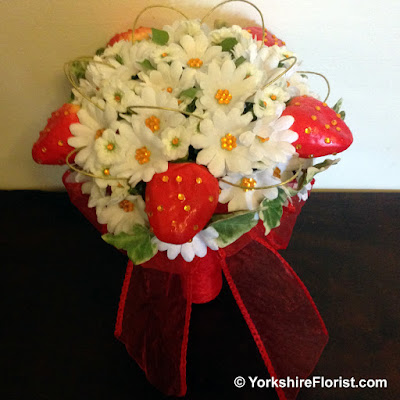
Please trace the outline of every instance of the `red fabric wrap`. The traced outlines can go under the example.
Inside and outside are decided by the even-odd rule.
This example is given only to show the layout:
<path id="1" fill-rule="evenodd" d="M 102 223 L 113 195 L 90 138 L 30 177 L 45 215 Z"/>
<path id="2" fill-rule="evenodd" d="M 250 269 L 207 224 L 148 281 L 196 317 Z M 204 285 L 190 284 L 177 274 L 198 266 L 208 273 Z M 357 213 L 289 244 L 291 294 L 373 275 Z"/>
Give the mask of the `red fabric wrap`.
<path id="1" fill-rule="evenodd" d="M 186 356 L 192 303 L 204 303 L 216 298 L 222 286 L 221 269 L 224 274 L 235 299 L 271 376 L 277 378 L 305 378 L 312 372 L 328 340 L 327 330 L 307 289 L 288 264 L 275 250 L 287 247 L 297 217 L 304 203 L 297 200 L 285 208 L 280 225 L 265 238 L 262 222 L 230 246 L 216 252 L 209 249 L 205 258 L 196 258 L 189 264 L 179 256 L 175 261 L 168 260 L 165 252 L 160 252 L 151 260 L 138 267 L 129 261 L 122 290 L 114 335 L 125 344 L 128 352 L 142 368 L 150 382 L 167 395 L 183 396 L 186 392 Z M 71 183 L 67 172 L 62 178 L 73 204 L 103 233 L 105 227 L 97 223 L 93 210 L 87 207 L 88 196 L 80 194 L 81 184 Z M 281 400 L 294 400 L 299 389 L 276 389 Z"/>

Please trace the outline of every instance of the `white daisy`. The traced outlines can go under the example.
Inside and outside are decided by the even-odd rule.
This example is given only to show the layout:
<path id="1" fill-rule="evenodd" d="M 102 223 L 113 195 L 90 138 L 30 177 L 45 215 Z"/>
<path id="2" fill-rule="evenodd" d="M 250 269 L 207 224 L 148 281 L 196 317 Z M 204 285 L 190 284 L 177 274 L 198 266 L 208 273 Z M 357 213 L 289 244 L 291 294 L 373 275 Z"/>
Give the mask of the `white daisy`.
<path id="1" fill-rule="evenodd" d="M 240 109 L 232 109 L 227 115 L 219 109 L 214 113 L 212 119 L 206 119 L 200 122 L 200 133 L 196 134 L 192 136 L 192 145 L 197 149 L 202 149 L 197 156 L 197 163 L 208 166 L 209 171 L 216 177 L 220 177 L 224 175 L 228 172 L 252 173 L 249 149 L 238 140 L 239 136 L 249 129 L 249 124 L 252 119 L 252 113 L 242 115 Z"/>
<path id="2" fill-rule="evenodd" d="M 111 166 L 110 171 L 111 176 L 122 177 L 128 178 L 131 185 L 134 186 L 141 180 L 148 182 L 151 180 L 154 174 L 166 171 L 168 168 L 168 163 L 163 151 L 163 145 L 159 138 L 154 135 L 146 126 L 134 120 L 131 127 L 126 125 L 120 130 L 120 134 L 126 141 L 126 152 L 123 161 L 122 161 Z"/>
<path id="3" fill-rule="evenodd" d="M 255 161 L 261 161 L 268 166 L 273 165 L 280 162 L 285 163 L 295 152 L 295 148 L 291 143 L 295 142 L 298 138 L 298 134 L 289 129 L 293 124 L 294 118 L 290 116 L 285 116 L 278 119 L 271 120 L 267 117 L 257 121 L 252 124 L 252 130 L 246 132 L 239 137 L 240 141 L 245 145 L 250 146 L 250 150 L 251 158 Z"/>
<path id="4" fill-rule="evenodd" d="M 68 144 L 75 148 L 82 148 L 77 154 L 75 158 L 75 162 L 84 169 L 90 171 L 93 169 L 96 162 L 96 154 L 94 150 L 94 145 L 97 138 L 101 137 L 102 133 L 108 128 L 111 128 L 116 123 L 118 115 L 114 108 L 108 105 L 105 106 L 105 110 L 103 111 L 99 109 L 89 102 L 85 100 L 83 103 L 82 107 L 77 113 L 80 123 L 70 124 L 70 130 L 73 136 L 68 139 Z"/>
<path id="5" fill-rule="evenodd" d="M 128 110 L 127 109 L 135 103 L 137 97 L 132 89 L 132 83 L 137 84 L 132 80 L 128 83 L 123 82 L 122 80 L 114 79 L 110 79 L 102 88 L 102 93 L 105 100 L 110 105 L 119 112 L 124 113 Z"/>
<path id="6" fill-rule="evenodd" d="M 147 108 L 135 108 L 136 105 L 171 108 L 176 110 L 179 107 L 177 99 L 167 92 L 156 92 L 152 87 L 145 87 L 142 91 L 140 95 L 135 97 L 134 103 L 132 109 L 135 113 L 132 117 L 132 121 L 136 121 L 138 122 L 147 129 L 155 136 L 159 135 L 162 131 L 168 127 L 176 127 L 185 123 L 185 117 L 178 112 L 171 111 L 167 110 Z"/>
<path id="7" fill-rule="evenodd" d="M 159 239 L 155 237 L 152 239 L 154 243 L 156 243 L 159 251 L 167 251 L 167 255 L 168 259 L 173 260 L 180 254 L 186 262 L 191 262 L 195 256 L 202 258 L 207 254 L 207 246 L 212 250 L 218 250 L 218 246 L 215 239 L 219 236 L 217 232 L 213 227 L 209 227 L 200 232 L 191 239 L 191 241 L 183 244 L 171 244 L 160 241 Z"/>
<path id="8" fill-rule="evenodd" d="M 131 233 L 132 229 L 135 224 L 146 225 L 148 224 L 147 216 L 145 212 L 145 203 L 141 196 L 128 195 L 126 198 L 118 203 L 111 201 L 111 197 L 107 198 L 105 203 L 101 207 L 97 207 L 96 211 L 99 223 L 107 225 L 108 232 L 115 234 L 119 234 L 120 232 Z"/>
<path id="9" fill-rule="evenodd" d="M 253 210 L 257 209 L 262 201 L 266 198 L 271 200 L 277 197 L 278 191 L 276 187 L 262 190 L 257 190 L 257 187 L 271 186 L 282 182 L 271 169 L 266 169 L 249 175 L 235 174 L 230 174 L 222 179 L 234 184 L 247 187 L 244 189 L 233 186 L 221 181 L 220 184 L 221 192 L 219 198 L 219 203 L 228 203 L 228 211 L 230 212 L 240 210 Z"/>
<path id="10" fill-rule="evenodd" d="M 276 85 L 272 85 L 262 90 L 257 91 L 254 100 L 254 105 L 253 109 L 254 113 L 258 118 L 262 118 L 266 116 L 277 116 L 281 114 L 286 107 L 285 102 L 289 100 L 290 96 L 288 92 Z"/>
<path id="11" fill-rule="evenodd" d="M 181 62 L 185 66 L 197 71 L 201 71 L 205 69 L 211 61 L 220 63 L 224 56 L 222 52 L 222 46 L 211 46 L 207 37 L 202 34 L 200 34 L 194 37 L 187 35 L 181 37 L 180 44 L 184 50 L 177 55 L 177 60 Z"/>
<path id="12" fill-rule="evenodd" d="M 124 149 L 126 146 L 126 142 L 125 138 L 118 134 L 118 130 L 112 129 L 106 129 L 102 134 L 95 142 L 94 150 L 95 150 L 97 158 L 99 162 L 105 165 L 111 165 L 117 162 L 121 161 L 124 155 Z"/>
<path id="13" fill-rule="evenodd" d="M 170 41 L 171 42 L 179 43 L 180 39 L 185 35 L 189 35 L 193 37 L 203 34 L 208 34 L 209 30 L 206 24 L 201 25 L 199 20 L 180 20 L 173 22 L 172 26 L 168 25 L 164 26 L 163 30 L 167 31 L 169 35 Z"/>
<path id="14" fill-rule="evenodd" d="M 259 81 L 257 77 L 247 75 L 247 66 L 244 62 L 238 68 L 232 60 L 226 60 L 220 67 L 216 62 L 212 62 L 209 66 L 207 74 L 199 72 L 198 78 L 200 86 L 203 92 L 200 98 L 201 104 L 207 109 L 211 110 L 220 109 L 227 113 L 233 108 L 237 108 L 242 112 L 245 100 L 253 94 Z"/>
<path id="15" fill-rule="evenodd" d="M 161 139 L 164 146 L 164 153 L 169 160 L 176 160 L 187 156 L 190 143 L 191 139 L 191 134 L 190 130 L 188 130 L 183 126 L 181 125 L 175 128 L 169 127 L 164 130 L 161 135 Z"/>
<path id="16" fill-rule="evenodd" d="M 195 70 L 188 68 L 184 69 L 179 61 L 175 61 L 170 64 L 164 63 L 159 63 L 156 70 L 150 71 L 148 75 L 140 72 L 139 77 L 144 81 L 140 86 L 150 87 L 156 90 L 165 91 L 172 94 L 175 97 L 180 97 L 181 92 L 190 88 L 193 88 L 195 84 Z"/>
<path id="17" fill-rule="evenodd" d="M 228 28 L 224 27 L 211 31 L 209 34 L 210 41 L 215 44 L 220 44 L 224 40 L 228 38 L 235 38 L 239 42 L 243 41 L 247 42 L 252 39 L 252 35 L 241 27 L 237 25 L 234 25 Z"/>

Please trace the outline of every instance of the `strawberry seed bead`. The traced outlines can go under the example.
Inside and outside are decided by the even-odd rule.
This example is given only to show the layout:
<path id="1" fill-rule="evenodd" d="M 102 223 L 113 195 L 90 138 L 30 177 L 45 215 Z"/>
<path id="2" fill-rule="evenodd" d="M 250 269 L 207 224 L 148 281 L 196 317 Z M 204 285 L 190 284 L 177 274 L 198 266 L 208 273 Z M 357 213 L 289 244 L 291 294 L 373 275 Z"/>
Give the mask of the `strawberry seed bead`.
<path id="1" fill-rule="evenodd" d="M 186 199 L 184 194 L 180 193 L 179 192 L 178 196 L 177 196 L 180 201 L 184 201 Z"/>
<path id="2" fill-rule="evenodd" d="M 331 123 L 334 127 L 335 126 L 337 125 L 337 121 L 336 120 L 332 120 Z"/>
<path id="3" fill-rule="evenodd" d="M 306 134 L 310 134 L 311 132 L 311 128 L 306 128 L 305 131 Z"/>
<path id="4" fill-rule="evenodd" d="M 185 205 L 184 208 L 185 211 L 188 212 L 191 210 L 191 206 L 189 205 Z"/>
<path id="5" fill-rule="evenodd" d="M 209 196 L 208 200 L 209 198 L 209 202 L 213 202 L 214 201 L 214 197 L 213 196 Z"/>
<path id="6" fill-rule="evenodd" d="M 196 183 L 199 184 L 203 183 L 202 182 L 202 178 L 198 177 L 196 179 Z"/>
<path id="7" fill-rule="evenodd" d="M 317 106 L 314 108 L 318 111 L 319 111 L 322 109 L 318 106 Z"/>
<path id="8" fill-rule="evenodd" d="M 47 148 L 46 147 L 42 147 L 42 150 L 41 148 L 42 153 L 46 153 L 47 152 Z"/>
<path id="9" fill-rule="evenodd" d="M 194 230 L 198 230 L 199 228 L 199 226 L 198 225 L 194 225 L 193 228 Z"/>
<path id="10" fill-rule="evenodd" d="M 311 118 L 313 121 L 317 120 L 317 117 L 314 115 L 312 115 Z"/>
<path id="11" fill-rule="evenodd" d="M 220 139 L 221 143 L 221 148 L 228 151 L 232 151 L 233 149 L 237 147 L 236 138 L 236 137 L 229 133 Z"/>
<path id="12" fill-rule="evenodd" d="M 145 124 L 153 133 L 159 130 L 160 128 L 160 119 L 153 115 L 151 116 L 145 120 Z"/>
<path id="13" fill-rule="evenodd" d="M 254 190 L 255 187 L 257 183 L 257 181 L 252 178 L 242 178 L 241 183 L 240 185 L 245 192 L 247 192 L 250 190 Z"/>
<path id="14" fill-rule="evenodd" d="M 59 147 L 60 145 L 60 147 L 64 146 L 64 142 L 61 140 L 60 139 L 57 143 Z"/>
<path id="15" fill-rule="evenodd" d="M 167 183 L 169 181 L 169 177 L 165 175 L 162 177 L 162 181 L 165 183 Z"/>
<path id="16" fill-rule="evenodd" d="M 232 96 L 229 91 L 230 90 L 224 89 L 220 89 L 216 92 L 215 99 L 219 101 L 217 102 L 220 104 L 229 104 L 232 98 Z"/>
<path id="17" fill-rule="evenodd" d="M 162 205 L 158 205 L 157 207 L 157 211 L 162 212 L 164 209 Z"/>
<path id="18" fill-rule="evenodd" d="M 141 148 L 136 150 L 136 153 L 135 158 L 141 166 L 142 165 L 147 163 L 150 161 L 151 151 L 146 148 L 148 147 L 145 146 Z"/>
<path id="19" fill-rule="evenodd" d="M 297 150 L 299 150 L 303 147 L 302 146 L 301 144 L 297 144 L 296 147 Z"/>
<path id="20" fill-rule="evenodd" d="M 336 127 L 336 129 L 339 133 L 341 130 L 341 128 L 340 127 Z"/>
<path id="21" fill-rule="evenodd" d="M 187 63 L 188 66 L 192 68 L 199 68 L 203 65 L 203 61 L 201 59 L 197 58 L 191 58 Z"/>
<path id="22" fill-rule="evenodd" d="M 132 212 L 134 209 L 134 205 L 131 201 L 127 200 L 124 200 L 119 203 L 119 207 L 125 212 Z"/>
<path id="23" fill-rule="evenodd" d="M 327 139 L 326 137 L 324 141 L 326 142 L 324 143 L 330 144 L 331 143 L 331 139 L 327 137 Z"/>
<path id="24" fill-rule="evenodd" d="M 178 175 L 176 178 L 176 180 L 178 183 L 182 182 L 183 178 L 182 177 Z"/>
<path id="25" fill-rule="evenodd" d="M 342 118 L 341 114 L 337 113 L 336 116 L 337 118 L 341 119 Z"/>

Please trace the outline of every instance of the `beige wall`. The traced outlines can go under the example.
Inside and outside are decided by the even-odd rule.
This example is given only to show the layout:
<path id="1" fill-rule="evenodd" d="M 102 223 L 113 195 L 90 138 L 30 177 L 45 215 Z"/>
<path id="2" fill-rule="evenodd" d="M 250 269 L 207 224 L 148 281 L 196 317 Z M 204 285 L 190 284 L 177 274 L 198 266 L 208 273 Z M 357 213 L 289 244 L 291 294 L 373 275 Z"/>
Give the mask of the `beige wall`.
<path id="1" fill-rule="evenodd" d="M 398 20 L 400 16 L 398 0 L 387 0 L 385 7 L 375 6 L 375 2 L 356 0 L 299 1 L 253 0 L 264 12 L 268 27 L 288 43 L 290 49 L 296 51 L 305 62 L 304 67 L 328 74 L 332 85 L 332 102 L 343 95 L 349 122 L 357 138 L 353 149 L 346 153 L 341 164 L 333 171 L 328 171 L 318 184 L 323 188 L 399 188 L 398 171 L 400 167 L 397 154 L 400 144 L 398 131 L 388 110 L 399 109 L 399 67 L 397 46 L 399 35 Z M 61 187 L 60 177 L 64 168 L 36 165 L 31 159 L 31 147 L 51 112 L 63 104 L 69 96 L 69 87 L 62 71 L 63 63 L 78 56 L 90 55 L 116 32 L 128 29 L 139 10 L 148 4 L 170 4 L 181 8 L 194 18 L 202 15 L 209 6 L 219 1 L 195 1 L 191 0 L 171 1 L 160 0 L 147 3 L 135 0 L 108 1 L 104 0 L 0 0 L 1 89 L 1 104 L 0 189 L 56 189 Z M 231 22 L 241 23 L 246 19 L 258 21 L 256 13 L 244 4 L 225 5 L 223 11 Z M 142 25 L 159 26 L 174 19 L 175 15 L 166 11 L 151 11 L 140 20 Z"/>

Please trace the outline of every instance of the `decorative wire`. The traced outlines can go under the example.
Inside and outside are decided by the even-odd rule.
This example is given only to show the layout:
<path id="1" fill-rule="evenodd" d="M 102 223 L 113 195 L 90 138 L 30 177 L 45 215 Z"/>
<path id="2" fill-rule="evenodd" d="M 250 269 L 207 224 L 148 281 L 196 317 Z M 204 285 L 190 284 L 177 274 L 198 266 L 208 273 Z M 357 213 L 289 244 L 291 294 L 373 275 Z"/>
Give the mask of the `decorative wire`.
<path id="1" fill-rule="evenodd" d="M 134 41 L 134 33 L 136 29 L 137 23 L 139 19 L 147 10 L 155 8 L 164 8 L 169 9 L 176 12 L 180 14 L 187 20 L 189 20 L 189 18 L 181 11 L 171 6 L 161 5 L 152 5 L 144 8 L 137 16 L 133 24 L 132 39 L 132 44 Z"/>
<path id="2" fill-rule="evenodd" d="M 260 16 L 262 24 L 263 36 L 263 40 L 262 38 L 263 45 L 265 45 L 265 41 L 266 35 L 264 17 L 260 9 L 255 5 L 251 2 L 247 0 L 227 0 L 215 6 L 210 10 L 207 12 L 205 16 L 201 19 L 200 23 L 203 23 L 206 18 L 210 15 L 218 8 L 225 4 L 233 2 L 240 2 L 245 3 L 251 6 L 255 9 L 256 9 Z"/>
<path id="3" fill-rule="evenodd" d="M 111 177 L 103 176 L 92 174 L 81 169 L 76 167 L 75 165 L 71 164 L 69 160 L 71 156 L 84 148 L 85 147 L 79 147 L 81 148 L 76 148 L 69 153 L 66 157 L 66 163 L 70 169 L 80 174 L 90 177 L 98 179 L 111 180 L 128 180 L 128 178 L 115 177 Z"/>
<path id="4" fill-rule="evenodd" d="M 201 120 L 204 120 L 204 117 L 200 116 L 190 112 L 184 111 L 181 110 L 168 107 L 156 106 L 140 105 L 137 105 L 133 106 L 129 106 L 128 109 L 140 108 L 149 109 L 156 109 L 160 110 L 169 111 L 180 113 L 188 116 L 192 116 L 197 118 Z"/>
<path id="5" fill-rule="evenodd" d="M 221 178 L 218 180 L 229 185 L 235 187 L 245 190 L 264 190 L 281 186 L 291 182 L 296 179 L 302 170 L 303 164 L 292 177 L 285 181 L 274 185 L 257 187 L 251 188 L 250 189 L 247 187 L 240 184 L 235 184 L 225 180 Z"/>
<path id="6" fill-rule="evenodd" d="M 309 71 L 297 71 L 298 73 L 307 74 L 311 74 L 316 75 L 322 77 L 325 81 L 327 85 L 327 90 L 328 88 L 327 94 L 323 102 L 326 103 L 329 97 L 331 89 L 330 86 L 330 84 L 327 78 L 322 74 L 317 72 Z"/>
<path id="7" fill-rule="evenodd" d="M 91 103 L 99 109 L 103 111 L 105 109 L 94 102 L 93 102 L 91 98 L 81 91 L 78 84 L 75 82 L 74 77 L 71 70 L 72 64 L 78 62 L 83 61 L 90 62 L 107 66 L 111 68 L 115 69 L 115 67 L 105 62 L 100 61 L 96 61 L 91 57 L 83 56 L 85 57 L 79 57 L 71 61 L 65 63 L 64 66 L 64 72 L 69 82 L 80 95 Z"/>

